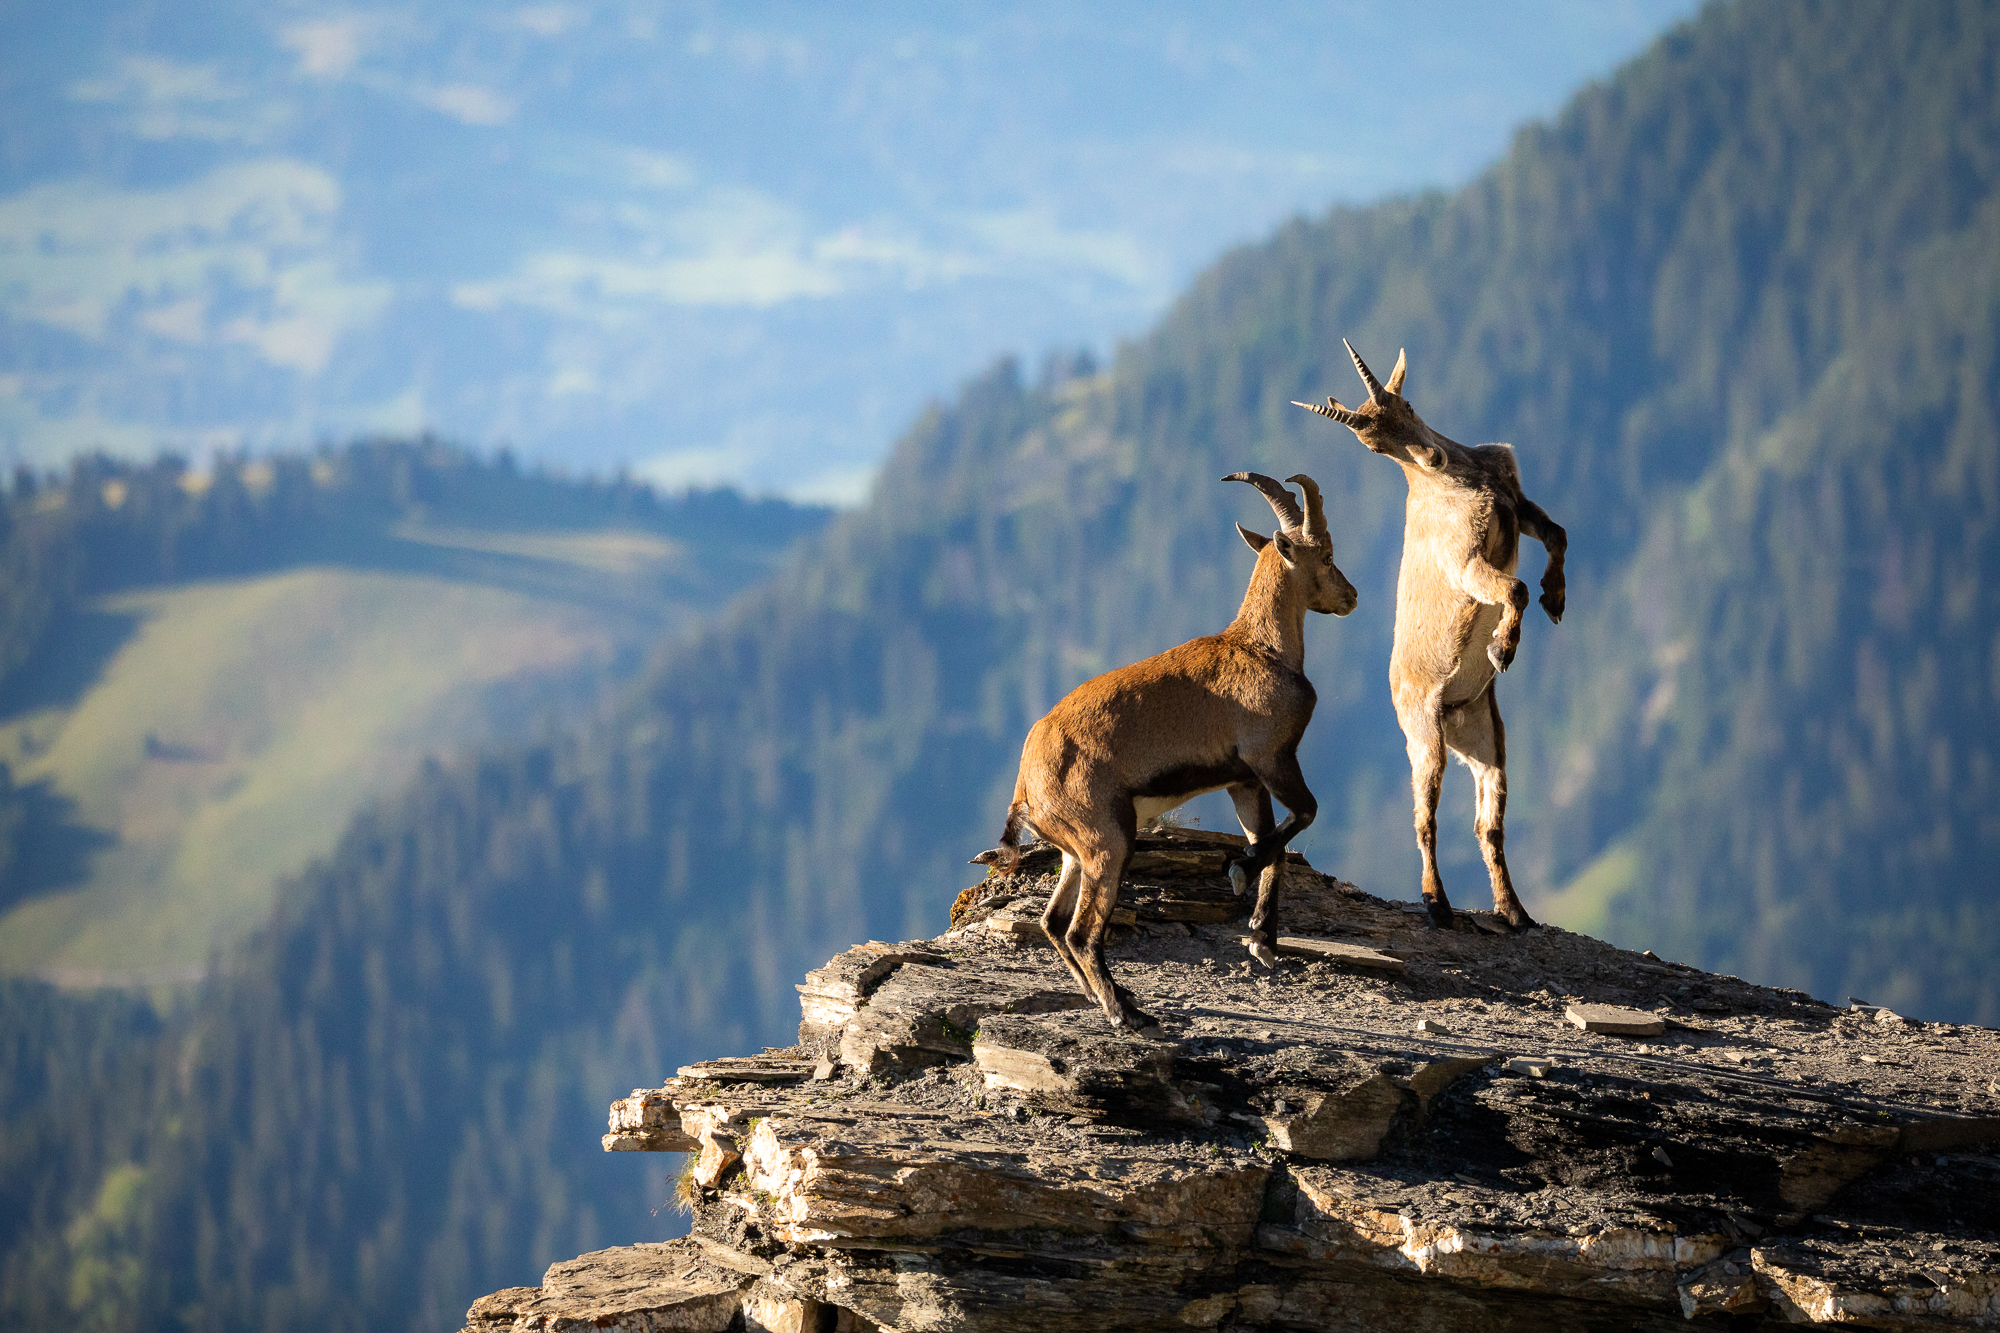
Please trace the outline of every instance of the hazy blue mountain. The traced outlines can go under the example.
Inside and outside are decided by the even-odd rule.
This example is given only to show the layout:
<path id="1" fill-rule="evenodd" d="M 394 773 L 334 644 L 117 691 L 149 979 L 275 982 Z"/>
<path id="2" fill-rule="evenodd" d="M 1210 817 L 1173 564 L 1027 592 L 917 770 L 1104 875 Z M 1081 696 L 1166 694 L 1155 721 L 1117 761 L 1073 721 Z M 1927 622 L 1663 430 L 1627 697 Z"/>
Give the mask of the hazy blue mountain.
<path id="1" fill-rule="evenodd" d="M 1217 249 L 1326 201 L 1461 179 L 1497 153 L 1509 132 L 1692 8 L 1692 0 L 1527 0 L 1507 6 L 1286 4 L 1244 13 L 1183 4 L 1108 11 L 1046 3 L 928 8 L 589 4 L 342 6 L 215 1 L 171 7 L 94 0 L 70 6 L 5 5 L 0 71 L 0 462 L 60 463 L 74 451 L 302 447 L 325 437 L 431 431 L 578 468 L 636 464 L 651 478 L 855 501 L 889 441 L 927 399 L 1002 353 L 1094 346 L 1138 332 Z"/>

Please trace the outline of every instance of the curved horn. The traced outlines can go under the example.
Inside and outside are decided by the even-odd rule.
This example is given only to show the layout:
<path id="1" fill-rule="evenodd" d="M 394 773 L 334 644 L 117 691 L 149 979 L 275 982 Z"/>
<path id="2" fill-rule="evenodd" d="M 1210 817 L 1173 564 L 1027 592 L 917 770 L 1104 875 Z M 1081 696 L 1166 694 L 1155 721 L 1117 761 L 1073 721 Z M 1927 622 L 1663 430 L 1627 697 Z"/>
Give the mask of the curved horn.
<path id="1" fill-rule="evenodd" d="M 1343 337 L 1343 343 L 1367 388 L 1371 400 L 1380 396 L 1384 387 L 1350 343 Z"/>
<path id="2" fill-rule="evenodd" d="M 1364 424 L 1363 419 L 1343 407 L 1334 399 L 1329 397 L 1325 406 L 1292 400 L 1294 405 L 1327 417 L 1356 430 L 1361 429 Z"/>
<path id="3" fill-rule="evenodd" d="M 1278 517 L 1284 529 L 1293 530 L 1303 530 L 1305 518 L 1291 494 L 1276 480 L 1266 475 L 1250 472 L 1238 472 L 1222 477 L 1223 481 L 1241 481 L 1252 485 L 1264 495 Z"/>
<path id="4" fill-rule="evenodd" d="M 1388 392 L 1400 394 L 1407 371 L 1406 349 L 1399 349 L 1398 360 L 1387 383 Z"/>
<path id="5" fill-rule="evenodd" d="M 1303 474 L 1287 478 L 1288 482 L 1298 486 L 1304 498 L 1308 530 L 1315 538 L 1328 539 L 1328 531 L 1324 515 L 1320 490 L 1312 478 Z"/>

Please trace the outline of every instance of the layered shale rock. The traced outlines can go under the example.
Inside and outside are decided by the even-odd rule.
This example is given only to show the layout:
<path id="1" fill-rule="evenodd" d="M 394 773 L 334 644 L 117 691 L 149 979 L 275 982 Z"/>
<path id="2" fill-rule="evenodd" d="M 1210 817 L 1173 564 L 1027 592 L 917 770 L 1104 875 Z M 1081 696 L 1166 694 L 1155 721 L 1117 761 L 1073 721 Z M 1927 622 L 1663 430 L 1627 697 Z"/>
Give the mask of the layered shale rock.
<path id="1" fill-rule="evenodd" d="M 613 1105 L 607 1150 L 692 1153 L 679 1189 L 694 1218 L 690 1238 L 600 1252 L 551 1269 L 542 1287 L 496 1292 L 469 1312 L 473 1330 L 631 1329 L 1568 1330 L 1837 1323 L 1880 1328 L 2000 1328 L 2000 1032 L 1920 1022 L 1710 975 L 1548 927 L 1510 938 L 1492 917 L 1469 913 L 1454 931 L 1320 875 L 1295 855 L 1284 871 L 1286 945 L 1273 972 L 1247 959 L 1223 865 L 1238 839 L 1174 829 L 1142 840 L 1111 956 L 1120 981 L 1166 1023 L 1162 1042 L 1113 1033 L 1081 1000 L 1034 925 L 1054 878 L 1046 852 L 960 895 L 949 932 L 926 942 L 858 945 L 808 977 L 799 1046 L 699 1064 Z"/>

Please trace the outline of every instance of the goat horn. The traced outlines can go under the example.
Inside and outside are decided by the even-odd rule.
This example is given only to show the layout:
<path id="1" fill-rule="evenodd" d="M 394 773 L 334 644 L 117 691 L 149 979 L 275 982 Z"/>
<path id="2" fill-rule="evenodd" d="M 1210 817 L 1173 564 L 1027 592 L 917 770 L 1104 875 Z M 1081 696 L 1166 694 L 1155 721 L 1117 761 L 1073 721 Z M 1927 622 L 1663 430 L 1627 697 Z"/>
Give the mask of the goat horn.
<path id="1" fill-rule="evenodd" d="M 1314 537 L 1324 539 L 1328 536 L 1320 491 L 1313 479 L 1303 474 L 1298 474 L 1286 479 L 1288 483 L 1297 485 L 1304 497 L 1306 514 L 1309 531 Z"/>
<path id="2" fill-rule="evenodd" d="M 1369 392 L 1369 396 L 1372 401 L 1379 397 L 1384 387 L 1350 343 L 1343 337 L 1343 343 Z"/>
<path id="3" fill-rule="evenodd" d="M 1387 383 L 1388 392 L 1400 394 L 1407 371 L 1406 349 L 1399 349 L 1398 360 Z"/>
<path id="4" fill-rule="evenodd" d="M 1293 405 L 1301 407 L 1334 420 L 1353 429 L 1360 429 L 1363 423 L 1361 419 L 1342 406 L 1330 396 L 1327 404 L 1323 405 L 1301 402 L 1293 399 Z"/>
<path id="5" fill-rule="evenodd" d="M 1241 481 L 1252 485 L 1261 492 L 1273 508 L 1285 530 L 1303 530 L 1306 519 L 1290 492 L 1274 479 L 1266 475 L 1250 472 L 1238 472 L 1222 477 L 1223 481 Z"/>

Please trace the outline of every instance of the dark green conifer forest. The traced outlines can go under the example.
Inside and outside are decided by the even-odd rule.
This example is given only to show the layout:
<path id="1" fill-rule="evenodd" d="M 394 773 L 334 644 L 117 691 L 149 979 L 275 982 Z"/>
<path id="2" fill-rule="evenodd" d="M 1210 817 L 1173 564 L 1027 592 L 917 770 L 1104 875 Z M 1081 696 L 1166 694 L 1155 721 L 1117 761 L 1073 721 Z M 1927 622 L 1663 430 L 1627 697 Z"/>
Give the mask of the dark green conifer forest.
<path id="1" fill-rule="evenodd" d="M 1407 770 L 1385 683 L 1403 488 L 1397 469 L 1291 399 L 1357 395 L 1343 334 L 1381 367 L 1409 348 L 1408 398 L 1434 427 L 1465 442 L 1513 441 L 1528 492 L 1570 531 L 1570 614 L 1559 628 L 1532 612 L 1519 660 L 1500 684 L 1511 743 L 1510 859 L 1529 896 L 1634 947 L 1836 1000 L 1853 993 L 1922 1017 L 1999 1024 L 2000 790 L 2000 5 L 1969 0 L 1744 0 L 1716 5 L 1516 141 L 1506 158 L 1463 189 L 1331 212 L 1221 257 L 1158 325 L 1102 371 L 1058 358 L 1032 380 L 1003 363 L 910 427 L 872 494 L 696 635 L 666 645 L 618 707 L 558 737 L 439 766 L 355 822 L 332 857 L 284 887 L 275 919 L 165 1020 L 127 1002 L 6 987 L 0 1285 L 11 1320 L 113 1329 L 452 1329 L 475 1295 L 536 1280 L 551 1259 L 675 1230 L 661 1166 L 597 1151 L 606 1102 L 688 1060 L 789 1041 L 801 973 L 855 940 L 933 934 L 999 826 L 1025 728 L 1074 683 L 1227 622 L 1251 565 L 1231 523 L 1267 524 L 1261 500 L 1216 478 L 1238 468 L 1317 477 L 1358 611 L 1311 627 L 1306 662 L 1321 699 L 1302 762 L 1322 808 L 1303 850 L 1316 864 L 1390 897 L 1415 894 Z M 1446 786 L 1447 884 L 1461 904 L 1482 904 L 1466 787 Z M 82 586 L 82 572 L 10 588 L 9 625 L 30 623 L 46 587 Z"/>

